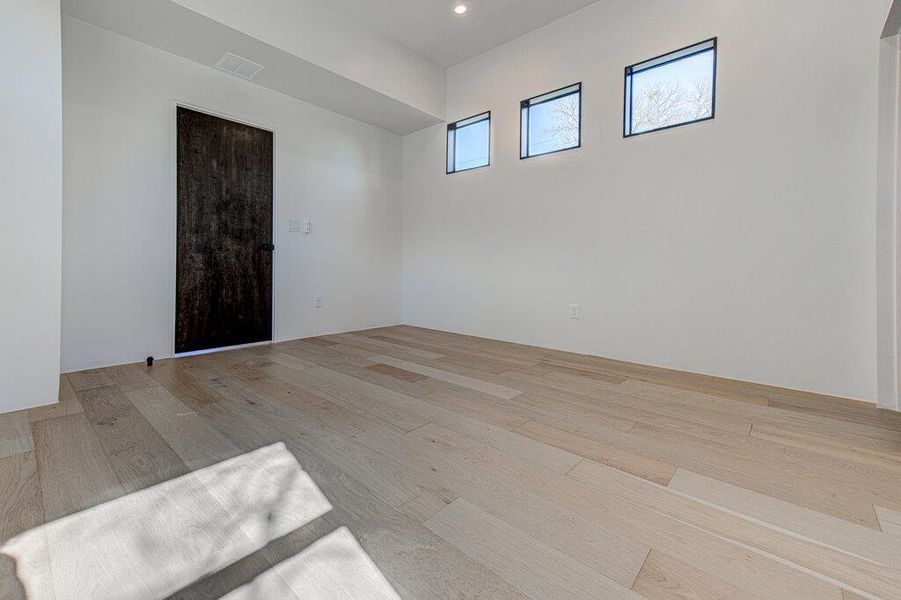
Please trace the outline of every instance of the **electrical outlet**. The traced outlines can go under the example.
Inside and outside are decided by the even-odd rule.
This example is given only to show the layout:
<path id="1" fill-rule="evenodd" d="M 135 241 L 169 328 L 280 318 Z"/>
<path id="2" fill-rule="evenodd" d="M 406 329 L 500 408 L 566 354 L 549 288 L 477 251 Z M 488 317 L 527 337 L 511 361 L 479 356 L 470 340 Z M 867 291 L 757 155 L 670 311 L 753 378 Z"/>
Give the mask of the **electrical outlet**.
<path id="1" fill-rule="evenodd" d="M 581 304 L 569 304 L 569 318 L 572 319 L 577 319 L 577 320 L 581 318 Z"/>
<path id="2" fill-rule="evenodd" d="M 301 232 L 302 222 L 298 219 L 289 219 L 288 231 L 292 233 L 297 233 Z"/>
<path id="3" fill-rule="evenodd" d="M 317 308 L 317 309 L 322 307 L 322 296 L 320 295 L 314 295 L 313 297 L 312 304 L 313 308 Z"/>

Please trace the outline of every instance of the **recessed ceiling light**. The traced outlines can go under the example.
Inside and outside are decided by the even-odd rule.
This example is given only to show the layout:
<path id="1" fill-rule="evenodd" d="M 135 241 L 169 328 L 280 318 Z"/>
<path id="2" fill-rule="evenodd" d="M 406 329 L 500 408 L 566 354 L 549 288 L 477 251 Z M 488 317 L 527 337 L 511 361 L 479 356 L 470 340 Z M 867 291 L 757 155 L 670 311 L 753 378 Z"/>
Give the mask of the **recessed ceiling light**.
<path id="1" fill-rule="evenodd" d="M 454 7 L 454 12 L 459 15 L 462 15 L 467 12 L 468 8 L 467 6 L 463 4 L 459 4 Z"/>

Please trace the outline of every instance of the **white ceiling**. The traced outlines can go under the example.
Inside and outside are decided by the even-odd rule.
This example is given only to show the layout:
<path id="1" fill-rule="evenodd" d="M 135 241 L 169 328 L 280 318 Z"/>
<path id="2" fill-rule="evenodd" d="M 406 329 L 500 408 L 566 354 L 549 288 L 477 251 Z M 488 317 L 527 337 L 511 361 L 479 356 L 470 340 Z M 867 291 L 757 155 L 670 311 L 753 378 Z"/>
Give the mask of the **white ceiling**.
<path id="1" fill-rule="evenodd" d="M 401 135 L 441 122 L 443 115 L 426 112 L 387 92 L 381 92 L 350 77 L 339 74 L 314 62 L 182 5 L 186 0 L 62 0 L 61 5 L 65 14 L 205 65 L 214 66 L 227 51 L 264 65 L 264 69 L 251 82 Z M 253 3 L 238 1 L 230 4 L 240 9 L 257 10 L 262 0 Z M 333 28 L 328 35 L 341 36 L 342 30 Z M 214 6 L 222 0 L 207 0 Z M 204 0 L 191 4 L 204 5 Z"/>
<path id="2" fill-rule="evenodd" d="M 440 66 L 447 67 L 455 65 L 595 2 L 597 0 L 460 0 L 470 8 L 463 17 L 455 15 L 452 8 L 459 2 L 452 0 L 330 0 L 330 5 L 367 23 L 419 53 Z"/>

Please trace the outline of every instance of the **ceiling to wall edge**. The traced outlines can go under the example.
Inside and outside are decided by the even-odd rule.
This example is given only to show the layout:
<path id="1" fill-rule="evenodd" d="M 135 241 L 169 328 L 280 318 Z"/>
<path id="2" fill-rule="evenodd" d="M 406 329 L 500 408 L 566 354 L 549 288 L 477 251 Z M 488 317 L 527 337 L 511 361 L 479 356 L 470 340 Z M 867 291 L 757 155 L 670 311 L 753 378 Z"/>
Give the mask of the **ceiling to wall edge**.
<path id="1" fill-rule="evenodd" d="M 881 37 L 882 39 L 901 33 L 901 0 L 894 0 L 888 14 L 884 28 Z"/>
<path id="2" fill-rule="evenodd" d="M 444 115 L 426 111 L 262 41 L 168 0 L 148 0 L 124 3 L 119 0 L 62 0 L 63 14 L 204 65 L 213 68 L 226 52 L 232 52 L 261 64 L 265 67 L 248 85 L 256 84 L 402 136 L 444 122 Z"/>

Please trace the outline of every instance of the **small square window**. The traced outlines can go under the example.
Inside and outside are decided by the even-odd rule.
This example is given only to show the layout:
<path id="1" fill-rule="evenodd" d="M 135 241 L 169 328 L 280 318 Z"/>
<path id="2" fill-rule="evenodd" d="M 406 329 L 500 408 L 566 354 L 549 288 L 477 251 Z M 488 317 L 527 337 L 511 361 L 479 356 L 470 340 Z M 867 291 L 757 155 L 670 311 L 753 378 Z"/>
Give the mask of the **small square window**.
<path id="1" fill-rule="evenodd" d="M 714 118 L 715 107 L 717 40 L 714 38 L 677 51 L 627 67 L 625 73 L 624 137 L 642 134 Z"/>
<path id="2" fill-rule="evenodd" d="M 521 101 L 521 159 L 559 151 L 577 148 L 581 145 L 581 83 L 573 85 L 526 100 Z"/>
<path id="3" fill-rule="evenodd" d="M 490 111 L 447 125 L 447 174 L 488 166 L 490 163 Z"/>

